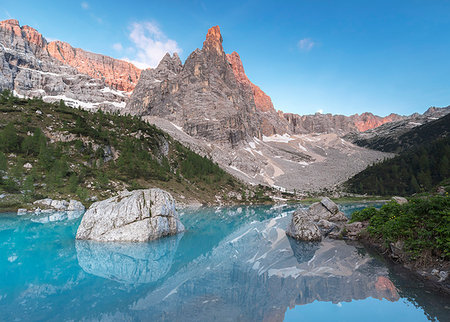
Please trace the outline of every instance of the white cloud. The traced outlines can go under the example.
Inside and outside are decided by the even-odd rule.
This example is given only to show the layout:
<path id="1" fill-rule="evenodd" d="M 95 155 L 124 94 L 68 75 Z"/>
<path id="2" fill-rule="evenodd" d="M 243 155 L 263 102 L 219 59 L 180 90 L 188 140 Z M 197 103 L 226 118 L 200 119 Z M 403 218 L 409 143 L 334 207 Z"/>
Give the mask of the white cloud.
<path id="1" fill-rule="evenodd" d="M 165 54 L 168 52 L 172 54 L 176 52 L 179 53 L 182 51 L 175 40 L 169 39 L 160 29 L 156 23 L 152 22 L 144 22 L 140 23 L 134 23 L 131 25 L 129 37 L 134 46 L 127 48 L 127 52 L 133 53 L 132 58 L 127 57 L 121 58 L 134 64 L 139 68 L 144 69 L 151 67 L 156 67 Z"/>
<path id="2" fill-rule="evenodd" d="M 323 114 L 323 109 L 319 109 L 316 113 L 318 113 Z"/>
<path id="3" fill-rule="evenodd" d="M 314 41 L 312 39 L 308 38 L 303 38 L 305 39 L 301 39 L 298 43 L 298 46 L 300 50 L 305 51 L 309 51 L 316 45 Z"/>
<path id="4" fill-rule="evenodd" d="M 89 4 L 87 2 L 83 1 L 82 3 L 81 1 L 81 5 L 82 9 L 86 10 L 89 9 Z"/>
<path id="5" fill-rule="evenodd" d="M 119 52 L 123 50 L 123 47 L 121 43 L 114 43 L 112 47 L 113 47 L 114 50 L 119 51 Z"/>

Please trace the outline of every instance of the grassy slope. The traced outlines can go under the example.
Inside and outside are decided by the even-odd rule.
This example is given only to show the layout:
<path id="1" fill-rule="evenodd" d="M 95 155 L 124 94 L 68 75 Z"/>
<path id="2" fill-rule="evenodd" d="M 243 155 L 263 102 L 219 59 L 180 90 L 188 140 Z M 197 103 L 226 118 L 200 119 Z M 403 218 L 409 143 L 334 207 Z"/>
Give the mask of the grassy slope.
<path id="1" fill-rule="evenodd" d="M 134 189 L 144 187 L 159 187 L 173 193 L 178 200 L 196 200 L 206 203 L 216 202 L 216 195 L 232 202 L 232 198 L 223 198 L 233 191 L 240 195 L 247 189 L 245 185 L 228 174 L 207 158 L 199 156 L 173 139 L 169 135 L 137 118 L 97 112 L 93 113 L 65 106 L 63 102 L 56 104 L 49 104 L 37 99 L 30 100 L 20 99 L 12 96 L 6 91 L 0 97 L 0 194 L 8 194 L 7 198 L 0 199 L 0 208 L 10 207 L 15 209 L 21 204 L 45 197 L 58 198 L 75 198 L 89 204 L 89 198 L 95 195 L 101 200 L 123 189 Z M 29 162 L 33 168 L 27 170 L 22 166 Z"/>

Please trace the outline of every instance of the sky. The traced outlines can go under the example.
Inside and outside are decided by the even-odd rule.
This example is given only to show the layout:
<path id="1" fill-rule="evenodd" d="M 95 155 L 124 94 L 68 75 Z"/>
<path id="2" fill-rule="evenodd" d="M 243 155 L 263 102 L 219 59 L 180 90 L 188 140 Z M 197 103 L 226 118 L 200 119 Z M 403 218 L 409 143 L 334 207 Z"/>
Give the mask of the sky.
<path id="1" fill-rule="evenodd" d="M 195 48 L 201 48 L 208 28 L 219 24 L 222 33 L 224 50 L 228 53 L 235 51 L 239 53 L 248 77 L 271 97 L 276 109 L 301 114 L 311 114 L 317 112 L 348 115 L 356 113 L 371 112 L 377 115 L 423 113 L 429 106 L 450 106 L 450 0 L 381 0 L 329 1 L 325 0 L 291 1 L 178 1 L 125 1 L 54 1 L 0 0 L 0 20 L 15 18 L 22 24 L 34 27 L 49 40 L 63 40 L 78 48 L 134 62 L 138 67 L 154 67 L 166 52 L 178 52 L 183 62 Z"/>

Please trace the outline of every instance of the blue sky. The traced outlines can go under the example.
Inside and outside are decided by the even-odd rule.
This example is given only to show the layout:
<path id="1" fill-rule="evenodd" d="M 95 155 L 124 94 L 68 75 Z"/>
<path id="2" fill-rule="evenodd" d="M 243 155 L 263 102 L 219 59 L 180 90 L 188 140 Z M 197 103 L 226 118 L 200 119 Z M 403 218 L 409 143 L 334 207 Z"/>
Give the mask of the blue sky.
<path id="1" fill-rule="evenodd" d="M 0 0 L 0 20 L 14 18 L 37 29 L 48 39 L 58 39 L 68 42 L 73 46 L 119 58 L 126 58 L 145 66 L 154 65 L 163 51 L 179 51 L 183 61 L 196 48 L 201 47 L 208 28 L 214 25 L 220 25 L 226 52 L 238 51 L 249 79 L 271 96 L 276 108 L 288 112 L 308 114 L 321 110 L 325 113 L 350 114 L 369 111 L 379 115 L 386 115 L 392 112 L 403 114 L 425 111 L 429 106 L 446 106 L 450 104 L 450 0 L 369 1 L 328 1 L 324 0 L 296 1 L 135 1 L 34 1 Z"/>

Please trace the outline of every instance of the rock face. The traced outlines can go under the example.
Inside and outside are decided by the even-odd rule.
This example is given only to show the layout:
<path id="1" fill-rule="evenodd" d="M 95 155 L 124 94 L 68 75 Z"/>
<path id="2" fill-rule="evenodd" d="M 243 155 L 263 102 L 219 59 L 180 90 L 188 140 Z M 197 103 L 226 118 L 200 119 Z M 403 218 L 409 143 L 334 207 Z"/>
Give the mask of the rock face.
<path id="1" fill-rule="evenodd" d="M 332 201 L 326 197 L 319 202 L 314 203 L 306 210 L 301 208 L 296 210 L 293 214 L 292 219 L 286 231 L 287 235 L 299 240 L 308 241 L 319 241 L 322 239 L 322 235 L 327 235 L 332 231 L 339 228 L 341 226 L 349 219 L 341 212 L 339 210 L 338 206 Z"/>
<path id="2" fill-rule="evenodd" d="M 263 119 L 256 105 L 251 85 L 242 78 L 237 78 L 222 46 L 222 39 L 219 26 L 214 26 L 208 32 L 202 49 L 197 49 L 189 55 L 183 66 L 178 57 L 166 55 L 156 69 L 144 71 L 127 105 L 127 110 L 134 114 L 156 116 L 165 118 L 183 129 L 183 131 L 191 136 L 204 138 L 208 141 L 229 144 L 236 146 L 241 142 L 254 137 L 262 138 Z M 265 134 L 272 134 L 276 131 L 285 131 L 287 126 L 281 130 L 275 125 L 267 126 L 268 130 Z"/>
<path id="3" fill-rule="evenodd" d="M 137 84 L 141 71 L 131 63 L 106 56 L 85 51 L 83 49 L 73 48 L 70 44 L 59 41 L 53 41 L 48 44 L 47 49 L 50 55 L 65 64 L 76 68 L 79 72 L 90 76 L 97 79 L 103 79 L 107 85 L 114 89 L 127 92 L 131 92 Z"/>
<path id="4" fill-rule="evenodd" d="M 73 50 L 71 57 L 67 46 L 57 46 L 60 42 L 49 45 L 43 36 L 36 30 L 28 26 L 20 26 L 18 20 L 5 20 L 0 23 L 0 89 L 7 89 L 14 91 L 17 96 L 40 97 L 49 102 L 64 100 L 68 105 L 77 106 L 88 109 L 97 109 L 101 108 L 112 110 L 123 108 L 125 104 L 126 94 L 109 87 L 108 84 L 117 88 L 131 88 L 124 85 L 127 71 L 125 67 L 128 66 L 131 73 L 132 67 L 124 62 L 120 63 L 104 56 Z M 130 73 L 130 85 L 137 75 Z M 111 79 L 118 79 L 115 83 Z M 64 58 L 63 63 L 59 60 Z M 54 58 L 52 54 L 58 58 Z"/>
<path id="5" fill-rule="evenodd" d="M 246 75 L 244 69 L 242 62 L 238 53 L 234 51 L 230 54 L 226 54 L 227 58 L 231 65 L 235 76 L 238 82 L 252 90 L 253 96 L 255 103 L 257 109 L 263 112 L 275 112 L 271 98 L 266 94 L 257 86 L 250 81 Z"/>
<path id="6" fill-rule="evenodd" d="M 156 239 L 164 236 L 173 235 L 184 231 L 184 227 L 178 218 L 174 200 L 170 194 L 160 189 L 148 189 L 146 190 L 136 190 L 131 192 L 125 191 L 114 197 L 93 204 L 84 215 L 76 235 L 76 239 L 102 241 L 118 241 L 141 242 Z"/>
<path id="7" fill-rule="evenodd" d="M 343 135 L 353 132 L 357 133 L 366 131 L 370 129 L 375 128 L 383 124 L 395 121 L 401 120 L 406 117 L 395 114 L 391 114 L 385 117 L 381 117 L 374 115 L 371 113 L 355 114 L 350 116 L 326 114 L 317 113 L 313 115 L 301 115 L 289 113 L 284 113 L 283 116 L 288 122 L 293 133 L 335 133 Z"/>

